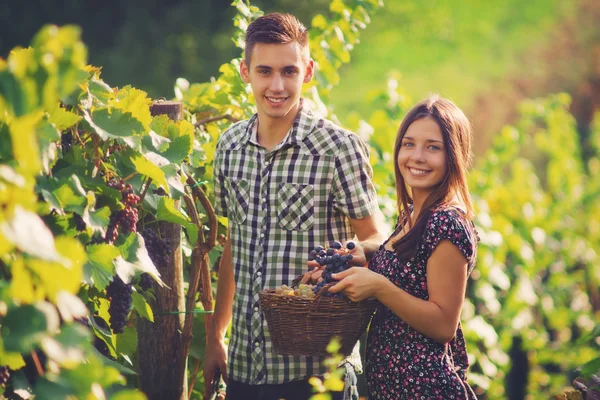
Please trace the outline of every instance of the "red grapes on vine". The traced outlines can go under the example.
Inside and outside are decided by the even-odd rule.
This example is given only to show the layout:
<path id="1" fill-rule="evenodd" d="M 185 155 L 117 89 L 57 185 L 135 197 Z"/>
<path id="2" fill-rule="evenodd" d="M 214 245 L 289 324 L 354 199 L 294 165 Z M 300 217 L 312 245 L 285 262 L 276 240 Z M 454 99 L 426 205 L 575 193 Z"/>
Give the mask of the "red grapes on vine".
<path id="1" fill-rule="evenodd" d="M 117 238 L 120 228 L 122 233 L 126 234 L 137 231 L 138 211 L 135 207 L 140 200 L 140 197 L 134 193 L 131 184 L 126 183 L 122 180 L 114 180 L 107 182 L 107 186 L 121 192 L 121 202 L 124 206 L 124 209 L 117 212 L 113 212 L 110 217 L 110 221 L 106 232 L 105 241 L 108 243 L 113 243 Z"/>

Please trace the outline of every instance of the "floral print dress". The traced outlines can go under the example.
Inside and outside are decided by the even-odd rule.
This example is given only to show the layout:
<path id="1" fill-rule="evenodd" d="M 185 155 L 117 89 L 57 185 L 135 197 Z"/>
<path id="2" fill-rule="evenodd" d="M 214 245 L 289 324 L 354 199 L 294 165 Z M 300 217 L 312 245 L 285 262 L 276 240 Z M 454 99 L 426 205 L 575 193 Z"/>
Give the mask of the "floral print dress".
<path id="1" fill-rule="evenodd" d="M 367 341 L 366 360 L 367 385 L 370 400 L 390 399 L 397 400 L 424 400 L 477 399 L 467 382 L 466 373 L 469 366 L 463 332 L 459 322 L 455 337 L 448 343 L 442 344 L 422 334 L 411 327 L 384 305 L 380 304 L 371 323 Z M 427 277 L 426 270 L 427 262 L 440 240 L 450 240 L 464 255 L 468 261 L 468 273 L 470 274 L 474 266 L 478 238 L 474 227 L 457 208 L 447 207 L 432 211 L 415 257 L 408 262 L 401 262 L 395 253 L 384 248 L 385 242 L 375 254 L 369 265 L 370 269 L 384 276 L 411 295 L 428 301 Z M 390 238 L 397 234 L 402 224 L 398 223 L 395 231 Z"/>

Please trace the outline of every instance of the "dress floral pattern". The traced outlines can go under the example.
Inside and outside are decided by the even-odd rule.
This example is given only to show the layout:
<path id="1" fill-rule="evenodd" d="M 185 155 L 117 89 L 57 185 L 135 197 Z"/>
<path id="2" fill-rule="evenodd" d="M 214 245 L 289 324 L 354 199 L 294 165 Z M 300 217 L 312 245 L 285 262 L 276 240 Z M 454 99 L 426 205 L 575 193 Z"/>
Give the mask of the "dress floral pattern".
<path id="1" fill-rule="evenodd" d="M 466 373 L 469 366 L 463 332 L 459 322 L 455 337 L 448 343 L 442 344 L 422 334 L 411 327 L 384 305 L 379 305 L 370 327 L 367 344 L 366 362 L 367 384 L 370 400 L 390 399 L 397 400 L 424 400 L 477 399 L 467 382 Z M 441 240 L 450 240 L 464 255 L 468 261 L 468 271 L 470 275 L 475 263 L 478 237 L 473 226 L 457 208 L 446 207 L 432 211 L 422 240 L 414 258 L 409 261 L 401 262 L 395 253 L 386 249 L 383 244 L 372 259 L 368 268 L 385 276 L 396 285 L 412 295 L 425 300 L 429 299 L 426 270 L 427 261 Z M 399 222 L 391 237 L 398 233 L 401 225 Z"/>

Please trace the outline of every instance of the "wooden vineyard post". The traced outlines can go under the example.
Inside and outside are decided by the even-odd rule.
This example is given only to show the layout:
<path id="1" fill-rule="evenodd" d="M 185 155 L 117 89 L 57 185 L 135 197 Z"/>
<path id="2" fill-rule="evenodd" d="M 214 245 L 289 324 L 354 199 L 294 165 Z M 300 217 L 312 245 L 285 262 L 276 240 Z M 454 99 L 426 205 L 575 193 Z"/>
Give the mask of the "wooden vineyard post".
<path id="1" fill-rule="evenodd" d="M 155 300 L 148 299 L 154 313 L 154 323 L 142 318 L 137 319 L 138 342 L 137 347 L 138 369 L 138 388 L 145 393 L 149 400 L 182 400 L 187 399 L 187 385 L 186 368 L 179 368 L 182 362 L 181 358 L 187 358 L 187 354 L 182 350 L 182 335 L 185 317 L 185 304 L 181 237 L 182 229 L 180 225 L 161 221 L 157 224 L 151 225 L 163 239 L 168 239 L 171 252 L 168 268 L 158 268 L 165 286 L 154 285 Z M 152 116 L 167 114 L 170 120 L 181 120 L 183 113 L 183 104 L 179 102 L 158 101 L 153 103 L 150 109 Z M 175 206 L 180 207 L 180 201 L 176 201 Z"/>

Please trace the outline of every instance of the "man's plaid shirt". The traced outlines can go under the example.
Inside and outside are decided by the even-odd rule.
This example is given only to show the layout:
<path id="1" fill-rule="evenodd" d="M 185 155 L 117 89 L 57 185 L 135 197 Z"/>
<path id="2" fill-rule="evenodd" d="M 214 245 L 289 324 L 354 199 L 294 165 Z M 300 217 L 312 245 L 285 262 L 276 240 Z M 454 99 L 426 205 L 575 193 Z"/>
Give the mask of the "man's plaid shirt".
<path id="1" fill-rule="evenodd" d="M 249 384 L 278 384 L 324 373 L 323 357 L 281 356 L 273 353 L 268 329 L 260 305 L 258 294 L 260 290 L 291 283 L 294 278 L 307 271 L 306 263 L 310 250 L 334 240 L 344 241 L 353 239 L 354 233 L 347 216 L 356 219 L 372 215 L 377 205 L 367 147 L 358 136 L 314 115 L 302 106 L 295 121 L 283 142 L 269 152 L 257 143 L 257 114 L 249 120 L 236 123 L 222 134 L 217 145 L 214 164 L 215 178 L 216 210 L 218 214 L 228 217 L 236 287 L 233 309 L 233 321 L 228 360 L 228 374 L 234 380 Z"/>

